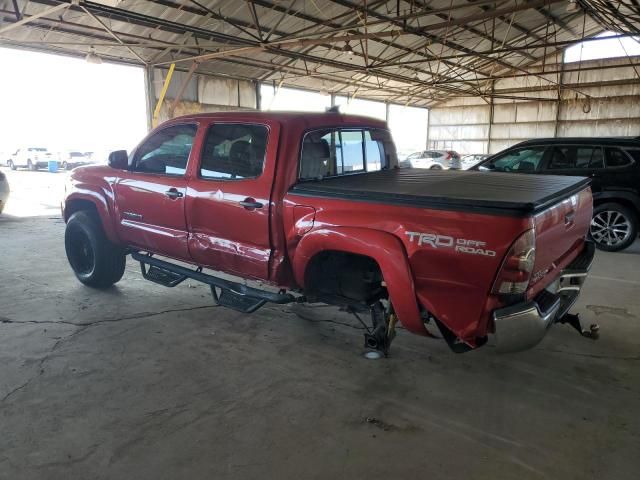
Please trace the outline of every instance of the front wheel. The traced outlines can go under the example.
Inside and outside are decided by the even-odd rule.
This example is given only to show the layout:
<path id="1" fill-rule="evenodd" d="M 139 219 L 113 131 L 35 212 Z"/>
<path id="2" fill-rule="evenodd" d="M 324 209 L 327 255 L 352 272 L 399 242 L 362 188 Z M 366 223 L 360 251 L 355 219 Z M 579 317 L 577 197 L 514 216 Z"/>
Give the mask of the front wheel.
<path id="1" fill-rule="evenodd" d="M 590 228 L 590 235 L 599 249 L 612 252 L 622 250 L 628 247 L 634 242 L 638 235 L 638 222 L 637 217 L 631 209 L 617 203 L 606 203 L 597 206 L 594 210 Z"/>
<path id="2" fill-rule="evenodd" d="M 7 165 L 11 170 L 15 171 L 17 168 L 15 164 L 14 164 L 12 160 L 9 160 L 7 164 Z"/>
<path id="3" fill-rule="evenodd" d="M 29 171 L 35 171 L 36 169 L 36 165 L 30 160 L 28 160 L 27 163 L 27 167 Z"/>
<path id="4" fill-rule="evenodd" d="M 435 164 L 430 167 L 431 170 L 442 170 L 443 167 L 438 164 Z"/>
<path id="5" fill-rule="evenodd" d="M 73 214 L 67 224 L 65 234 L 65 249 L 68 260 L 78 280 L 88 286 L 96 288 L 107 288 L 116 283 L 122 278 L 125 269 L 126 257 L 124 250 L 110 242 L 106 236 L 96 215 L 86 211 L 80 211 Z"/>

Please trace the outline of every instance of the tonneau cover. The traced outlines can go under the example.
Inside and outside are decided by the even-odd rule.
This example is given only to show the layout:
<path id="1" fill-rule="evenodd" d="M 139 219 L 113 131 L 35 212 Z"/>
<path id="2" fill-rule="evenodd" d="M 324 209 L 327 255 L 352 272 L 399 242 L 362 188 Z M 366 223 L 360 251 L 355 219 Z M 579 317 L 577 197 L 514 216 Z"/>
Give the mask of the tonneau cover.
<path id="1" fill-rule="evenodd" d="M 380 203 L 389 203 L 440 209 L 469 210 L 520 216 L 539 212 L 584 189 L 590 184 L 590 179 L 582 177 L 473 171 L 439 171 L 420 169 L 396 169 L 362 174 L 356 174 L 301 182 L 293 186 L 290 193 L 307 196 L 314 196 Z"/>

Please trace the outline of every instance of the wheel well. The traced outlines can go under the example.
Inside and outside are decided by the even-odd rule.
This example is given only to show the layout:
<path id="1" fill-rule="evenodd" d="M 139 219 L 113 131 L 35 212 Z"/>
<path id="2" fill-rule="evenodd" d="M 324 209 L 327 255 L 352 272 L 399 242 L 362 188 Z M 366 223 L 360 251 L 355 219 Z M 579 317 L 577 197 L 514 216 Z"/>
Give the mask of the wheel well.
<path id="1" fill-rule="evenodd" d="M 65 209 L 65 222 L 75 213 L 79 211 L 87 211 L 92 213 L 98 220 L 99 217 L 96 206 L 94 203 L 88 200 L 77 199 L 67 202 Z"/>
<path id="2" fill-rule="evenodd" d="M 621 205 L 631 210 L 635 213 L 636 217 L 640 216 L 640 212 L 638 208 L 635 203 L 630 200 L 622 198 L 615 197 L 613 198 L 602 198 L 594 199 L 593 206 L 594 204 L 594 208 L 600 205 L 608 203 L 616 203 Z"/>
<path id="3" fill-rule="evenodd" d="M 305 294 L 308 298 L 321 300 L 329 298 L 335 301 L 342 299 L 345 304 L 354 303 L 370 303 L 387 296 L 386 288 L 382 285 L 383 279 L 382 272 L 377 262 L 371 257 L 340 251 L 324 251 L 315 255 L 309 262 L 305 271 Z"/>

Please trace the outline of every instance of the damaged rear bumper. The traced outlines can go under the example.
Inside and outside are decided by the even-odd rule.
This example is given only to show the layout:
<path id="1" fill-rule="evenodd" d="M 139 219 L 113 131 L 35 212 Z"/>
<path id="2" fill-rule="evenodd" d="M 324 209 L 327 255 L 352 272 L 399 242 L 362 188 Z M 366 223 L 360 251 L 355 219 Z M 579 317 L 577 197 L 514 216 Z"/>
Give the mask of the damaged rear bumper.
<path id="1" fill-rule="evenodd" d="M 538 294 L 533 301 L 524 302 L 495 310 L 493 314 L 495 344 L 499 352 L 515 352 L 531 348 L 540 342 L 544 337 L 551 325 L 566 315 L 578 298 L 582 287 L 592 263 L 595 253 L 595 246 L 593 242 L 587 241 L 583 250 L 578 257 L 562 271 L 558 278 L 545 290 Z"/>

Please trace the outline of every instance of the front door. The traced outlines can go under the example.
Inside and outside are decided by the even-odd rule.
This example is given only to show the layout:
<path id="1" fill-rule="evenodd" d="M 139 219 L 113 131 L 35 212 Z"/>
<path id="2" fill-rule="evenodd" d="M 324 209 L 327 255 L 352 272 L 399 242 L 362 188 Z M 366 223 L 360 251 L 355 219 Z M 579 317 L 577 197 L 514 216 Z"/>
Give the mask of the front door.
<path id="1" fill-rule="evenodd" d="M 272 247 L 270 232 L 271 191 L 274 176 L 279 130 L 278 123 L 264 124 L 218 122 L 214 121 L 207 128 L 200 154 L 200 160 L 189 184 L 187 198 L 187 222 L 190 233 L 189 248 L 191 256 L 196 263 L 225 272 L 258 279 L 268 279 Z"/>
<path id="2" fill-rule="evenodd" d="M 188 235 L 184 211 L 187 182 L 185 178 L 185 174 L 197 128 L 196 124 L 179 124 L 169 126 L 151 134 L 135 151 L 129 173 L 116 184 L 116 201 L 119 235 L 130 246 L 180 259 L 189 259 L 187 240 Z"/>

